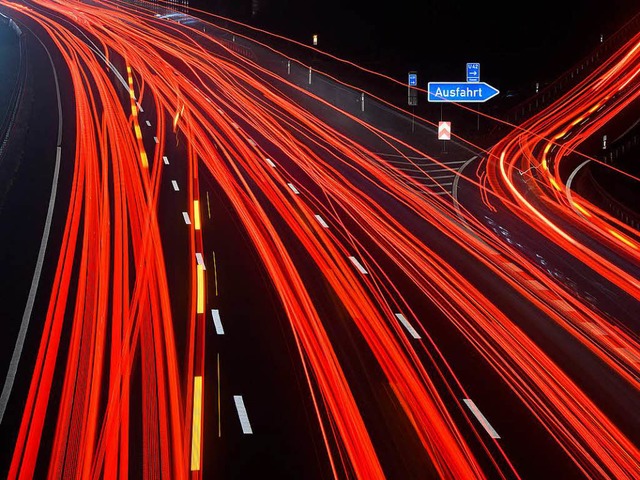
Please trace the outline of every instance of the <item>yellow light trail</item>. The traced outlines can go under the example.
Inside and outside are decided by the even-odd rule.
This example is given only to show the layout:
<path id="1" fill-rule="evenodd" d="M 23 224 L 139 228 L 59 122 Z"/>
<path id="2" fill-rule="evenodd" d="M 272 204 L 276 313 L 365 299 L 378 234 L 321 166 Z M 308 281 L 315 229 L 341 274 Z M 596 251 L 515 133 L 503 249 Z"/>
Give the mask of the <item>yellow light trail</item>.
<path id="1" fill-rule="evenodd" d="M 194 200 L 194 213 L 193 211 L 194 219 L 194 226 L 195 230 L 200 230 L 201 227 L 200 216 L 199 200 Z"/>
<path id="2" fill-rule="evenodd" d="M 197 313 L 200 314 L 204 313 L 204 269 L 202 265 L 197 265 Z"/>
<path id="3" fill-rule="evenodd" d="M 202 410 L 202 376 L 194 376 L 194 392 L 193 403 L 192 426 L 191 462 L 191 471 L 200 470 L 201 458 L 201 452 Z"/>

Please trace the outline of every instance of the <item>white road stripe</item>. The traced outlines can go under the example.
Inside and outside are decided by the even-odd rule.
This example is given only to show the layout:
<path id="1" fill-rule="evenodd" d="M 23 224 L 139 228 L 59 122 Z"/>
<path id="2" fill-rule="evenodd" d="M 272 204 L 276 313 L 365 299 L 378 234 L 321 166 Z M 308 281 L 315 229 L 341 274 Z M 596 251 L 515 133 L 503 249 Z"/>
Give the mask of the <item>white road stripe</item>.
<path id="1" fill-rule="evenodd" d="M 190 218 L 188 212 L 182 212 L 184 220 L 187 225 L 190 225 L 191 223 Z"/>
<path id="2" fill-rule="evenodd" d="M 289 188 L 292 190 L 294 194 L 298 195 L 300 193 L 297 189 L 292 183 L 288 183 Z"/>
<path id="3" fill-rule="evenodd" d="M 463 399 L 464 402 L 477 419 L 485 429 L 490 436 L 495 439 L 499 439 L 501 438 L 496 431 L 490 424 L 471 399 Z"/>
<path id="4" fill-rule="evenodd" d="M 142 114 L 144 111 L 143 107 L 136 101 L 136 106 L 137 104 L 138 109 Z"/>
<path id="5" fill-rule="evenodd" d="M 211 312 L 216 332 L 219 335 L 224 335 L 224 330 L 221 321 L 219 310 L 216 309 L 212 309 Z"/>
<path id="6" fill-rule="evenodd" d="M 356 258 L 352 256 L 349 257 L 350 260 L 362 274 L 368 274 L 367 270 L 366 270 Z"/>
<path id="7" fill-rule="evenodd" d="M 204 262 L 203 255 L 199 252 L 195 253 L 197 264 L 202 266 L 203 270 L 206 270 L 206 267 Z"/>
<path id="8" fill-rule="evenodd" d="M 163 158 L 164 164 L 169 165 L 169 161 L 167 156 L 163 156 Z"/>
<path id="9" fill-rule="evenodd" d="M 395 315 L 400 322 L 414 339 L 419 339 L 421 338 L 419 334 L 418 333 L 408 321 L 405 316 L 401 313 L 396 313 Z"/>
<path id="10" fill-rule="evenodd" d="M 175 191 L 179 191 L 179 187 L 176 180 L 172 180 L 172 185 Z"/>
<path id="11" fill-rule="evenodd" d="M 276 166 L 274 162 L 271 159 L 267 158 L 265 160 L 271 167 L 275 168 Z"/>
<path id="12" fill-rule="evenodd" d="M 326 223 L 322 217 L 318 214 L 315 215 L 315 216 L 317 220 L 320 224 L 321 226 L 325 228 L 329 228 L 328 224 Z"/>
<path id="13" fill-rule="evenodd" d="M 241 424 L 242 430 L 244 434 L 253 434 L 251 427 L 246 410 L 242 396 L 238 395 L 234 395 L 234 400 L 239 419 Z"/>
<path id="14" fill-rule="evenodd" d="M 254 147 L 258 145 L 256 143 L 253 139 L 249 138 L 248 139 L 248 143 L 249 141 L 250 145 Z"/>
<path id="15" fill-rule="evenodd" d="M 155 136 L 152 138 L 154 138 L 154 142 L 157 144 L 159 143 L 159 139 Z"/>
<path id="16" fill-rule="evenodd" d="M 148 120 L 146 120 L 146 125 L 149 127 L 151 127 L 151 122 Z"/>

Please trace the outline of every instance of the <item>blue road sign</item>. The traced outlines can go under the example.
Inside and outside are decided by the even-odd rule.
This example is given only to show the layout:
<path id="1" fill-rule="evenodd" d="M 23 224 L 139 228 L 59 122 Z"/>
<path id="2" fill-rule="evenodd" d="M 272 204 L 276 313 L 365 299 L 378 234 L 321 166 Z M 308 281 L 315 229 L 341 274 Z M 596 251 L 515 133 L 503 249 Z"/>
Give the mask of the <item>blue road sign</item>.
<path id="1" fill-rule="evenodd" d="M 408 76 L 408 85 L 411 86 L 417 86 L 417 74 L 415 73 L 409 73 Z"/>
<path id="2" fill-rule="evenodd" d="M 466 63 L 466 78 L 467 82 L 480 82 L 480 63 Z"/>
<path id="3" fill-rule="evenodd" d="M 500 91 L 484 82 L 428 82 L 428 102 L 455 102 L 459 103 L 472 102 L 478 103 L 487 101 L 498 94 Z"/>

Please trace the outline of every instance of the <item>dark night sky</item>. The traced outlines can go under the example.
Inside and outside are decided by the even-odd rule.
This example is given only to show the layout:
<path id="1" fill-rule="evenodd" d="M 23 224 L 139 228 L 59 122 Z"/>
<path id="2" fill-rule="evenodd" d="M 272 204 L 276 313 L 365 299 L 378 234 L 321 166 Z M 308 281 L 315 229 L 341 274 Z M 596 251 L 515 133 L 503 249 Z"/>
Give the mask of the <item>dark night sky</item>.
<path id="1" fill-rule="evenodd" d="M 464 81 L 466 62 L 481 62 L 481 79 L 503 90 L 546 80 L 568 69 L 598 44 L 600 33 L 611 34 L 633 14 L 640 12 L 637 0 L 602 0 L 460 1 L 408 0 L 379 1 L 347 0 L 258 0 L 258 14 L 251 17 L 251 0 L 194 0 L 215 13 L 246 22 L 309 44 L 313 33 L 319 34 L 319 48 L 403 80 L 408 70 L 417 69 L 420 81 Z"/>

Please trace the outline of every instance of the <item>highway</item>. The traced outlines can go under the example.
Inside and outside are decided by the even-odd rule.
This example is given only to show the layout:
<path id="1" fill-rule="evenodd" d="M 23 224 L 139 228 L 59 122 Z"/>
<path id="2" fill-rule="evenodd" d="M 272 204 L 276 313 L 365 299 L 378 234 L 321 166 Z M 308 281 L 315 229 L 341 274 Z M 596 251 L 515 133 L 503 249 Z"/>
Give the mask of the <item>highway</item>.
<path id="1" fill-rule="evenodd" d="M 13 274 L 3 276 L 0 292 L 8 320 L 1 358 L 0 436 L 3 440 L 2 471 L 8 479 L 53 478 L 356 478 L 360 479 L 633 478 L 640 476 L 640 347 L 637 320 L 640 309 L 640 234 L 571 191 L 571 183 L 586 156 L 580 150 L 635 103 L 639 92 L 640 36 L 636 35 L 580 85 L 487 149 L 457 135 L 448 143 L 437 140 L 435 124 L 316 70 L 260 41 L 220 26 L 205 12 L 179 13 L 154 2 L 24 0 L 3 3 L 0 12 L 15 21 L 22 33 L 26 100 L 19 111 L 30 130 L 13 129 L 11 147 L 22 159 L 0 217 L 10 228 L 1 245 L 0 257 Z M 398 89 L 397 81 L 366 72 Z"/>

